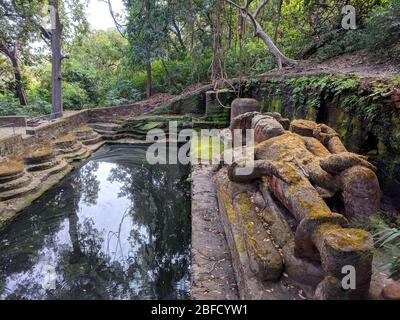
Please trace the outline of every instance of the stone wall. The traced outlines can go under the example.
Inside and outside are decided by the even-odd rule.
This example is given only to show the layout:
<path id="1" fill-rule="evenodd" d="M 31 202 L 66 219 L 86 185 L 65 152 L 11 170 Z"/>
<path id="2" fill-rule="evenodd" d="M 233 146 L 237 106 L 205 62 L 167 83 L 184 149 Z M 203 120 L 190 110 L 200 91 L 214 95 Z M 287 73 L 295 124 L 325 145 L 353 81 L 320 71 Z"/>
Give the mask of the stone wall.
<path id="1" fill-rule="evenodd" d="M 139 103 L 137 104 L 133 104 L 117 106 L 102 108 L 88 109 L 88 122 L 100 122 L 106 119 L 115 118 L 123 116 L 135 116 L 150 112 L 157 107 L 153 105 L 144 105 Z"/>
<path id="2" fill-rule="evenodd" d="M 66 134 L 72 130 L 88 122 L 88 110 L 84 110 L 77 113 L 63 117 L 63 118 L 50 123 L 46 124 L 33 128 L 28 128 L 26 133 L 33 136 L 46 139 L 50 139 L 53 137 L 57 137 L 61 135 Z"/>
<path id="3" fill-rule="evenodd" d="M 0 127 L 4 126 L 5 127 L 14 127 L 12 126 L 22 127 L 26 126 L 26 117 L 24 116 L 3 116 L 1 117 L 0 118 Z"/>
<path id="4" fill-rule="evenodd" d="M 66 134 L 81 126 L 91 122 L 103 122 L 120 117 L 129 116 L 136 116 L 148 113 L 155 109 L 160 108 L 172 102 L 168 101 L 162 105 L 152 105 L 140 103 L 127 105 L 90 109 L 80 111 L 49 123 L 44 124 L 37 127 L 27 128 L 26 132 L 28 136 L 27 137 L 20 134 L 16 135 L 10 135 L 0 139 L 0 157 L 19 156 L 28 148 L 45 143 L 53 139 Z M 1 119 L 6 118 L 21 121 L 20 117 L 2 117 Z M 180 98 L 175 98 L 173 103 L 180 103 Z"/>

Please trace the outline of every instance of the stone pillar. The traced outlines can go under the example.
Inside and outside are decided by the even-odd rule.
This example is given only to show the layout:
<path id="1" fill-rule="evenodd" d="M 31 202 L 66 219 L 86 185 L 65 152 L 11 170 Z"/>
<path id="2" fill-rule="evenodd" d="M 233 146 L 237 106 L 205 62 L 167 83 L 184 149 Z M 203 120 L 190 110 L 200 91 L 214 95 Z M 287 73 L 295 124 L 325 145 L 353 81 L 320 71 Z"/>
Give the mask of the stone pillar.
<path id="1" fill-rule="evenodd" d="M 243 98 L 237 98 L 232 102 L 231 107 L 231 120 L 239 115 L 240 115 L 247 112 L 260 112 L 260 104 L 257 100 L 253 99 Z"/>

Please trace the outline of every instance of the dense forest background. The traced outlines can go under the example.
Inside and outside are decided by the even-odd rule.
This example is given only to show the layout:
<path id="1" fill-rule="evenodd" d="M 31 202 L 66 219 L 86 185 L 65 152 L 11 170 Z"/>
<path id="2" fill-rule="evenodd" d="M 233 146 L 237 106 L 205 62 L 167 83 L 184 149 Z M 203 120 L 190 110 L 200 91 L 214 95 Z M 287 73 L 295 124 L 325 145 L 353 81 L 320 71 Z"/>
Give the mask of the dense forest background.
<path id="1" fill-rule="evenodd" d="M 266 72 L 277 67 L 276 62 L 261 39 L 255 37 L 252 25 L 240 18 L 239 9 L 233 4 L 245 2 L 220 0 L 124 0 L 126 13 L 122 16 L 113 11 L 111 0 L 96 0 L 108 3 L 116 24 L 115 28 L 105 31 L 92 31 L 87 20 L 87 0 L 65 0 L 58 3 L 62 26 L 62 88 L 64 109 L 75 110 L 100 106 L 121 104 L 137 101 L 158 93 L 178 94 L 188 86 L 241 75 L 254 75 Z M 365 49 L 400 61 L 400 0 L 269 0 L 258 15 L 257 20 L 283 54 L 297 60 L 312 59 L 322 61 L 344 53 Z M 0 115 L 26 114 L 30 115 L 49 114 L 51 110 L 52 61 L 50 47 L 41 23 L 46 14 L 43 8 L 49 2 L 45 0 L 0 0 Z M 357 9 L 357 30 L 342 29 L 342 8 L 348 3 Z M 249 11 L 254 11 L 261 1 L 250 1 Z"/>

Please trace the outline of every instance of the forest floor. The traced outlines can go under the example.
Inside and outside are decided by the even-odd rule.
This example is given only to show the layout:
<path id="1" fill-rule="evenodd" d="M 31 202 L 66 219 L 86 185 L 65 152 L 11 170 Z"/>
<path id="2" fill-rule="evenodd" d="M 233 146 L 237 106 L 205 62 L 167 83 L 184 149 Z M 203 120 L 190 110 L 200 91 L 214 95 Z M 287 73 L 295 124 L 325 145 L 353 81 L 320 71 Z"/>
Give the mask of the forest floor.
<path id="1" fill-rule="evenodd" d="M 355 52 L 343 54 L 321 62 L 312 59 L 299 61 L 299 65 L 293 67 L 289 67 L 281 69 L 274 69 L 254 77 L 283 76 L 301 76 L 325 74 L 344 74 L 355 75 L 365 79 L 378 79 L 392 81 L 395 77 L 400 75 L 400 64 L 392 59 L 363 50 Z M 151 98 L 138 102 L 141 104 L 152 104 L 157 105 L 172 99 L 177 99 L 207 86 L 211 84 L 196 83 L 186 88 L 180 94 L 175 95 L 164 93 L 156 94 Z M 236 82 L 239 78 L 228 79 L 228 82 Z M 251 76 L 246 76 L 241 79 L 253 78 Z"/>
<path id="2" fill-rule="evenodd" d="M 365 50 L 364 50 L 353 53 L 347 53 L 327 60 L 320 63 L 311 60 L 311 65 L 325 69 L 329 69 L 335 72 L 348 73 L 353 73 L 358 74 L 364 77 L 374 77 L 391 79 L 400 73 L 400 64 L 392 59 L 371 53 Z"/>
<path id="3" fill-rule="evenodd" d="M 343 54 L 320 62 L 313 59 L 299 61 L 298 65 L 294 67 L 289 67 L 281 69 L 274 69 L 263 74 L 261 76 L 295 74 L 305 75 L 322 73 L 344 74 L 355 75 L 364 78 L 369 78 L 385 80 L 392 80 L 400 74 L 400 64 L 396 61 L 387 57 L 369 52 L 365 50 Z"/>

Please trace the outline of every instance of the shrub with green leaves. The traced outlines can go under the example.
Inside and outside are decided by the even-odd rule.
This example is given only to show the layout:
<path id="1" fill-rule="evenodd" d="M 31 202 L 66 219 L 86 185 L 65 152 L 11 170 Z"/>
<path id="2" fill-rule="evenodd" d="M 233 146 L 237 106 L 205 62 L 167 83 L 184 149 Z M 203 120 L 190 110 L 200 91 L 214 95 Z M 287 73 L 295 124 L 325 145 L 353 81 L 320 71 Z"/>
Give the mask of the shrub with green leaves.
<path id="1" fill-rule="evenodd" d="M 317 60 L 324 60 L 341 54 L 347 52 L 351 52 L 356 50 L 367 49 L 372 52 L 376 52 L 380 54 L 385 54 L 396 59 L 400 59 L 400 0 L 391 0 L 383 5 L 375 7 L 369 14 L 365 22 L 356 30 L 350 30 L 346 32 L 337 32 L 328 43 L 317 50 L 316 54 Z"/>

